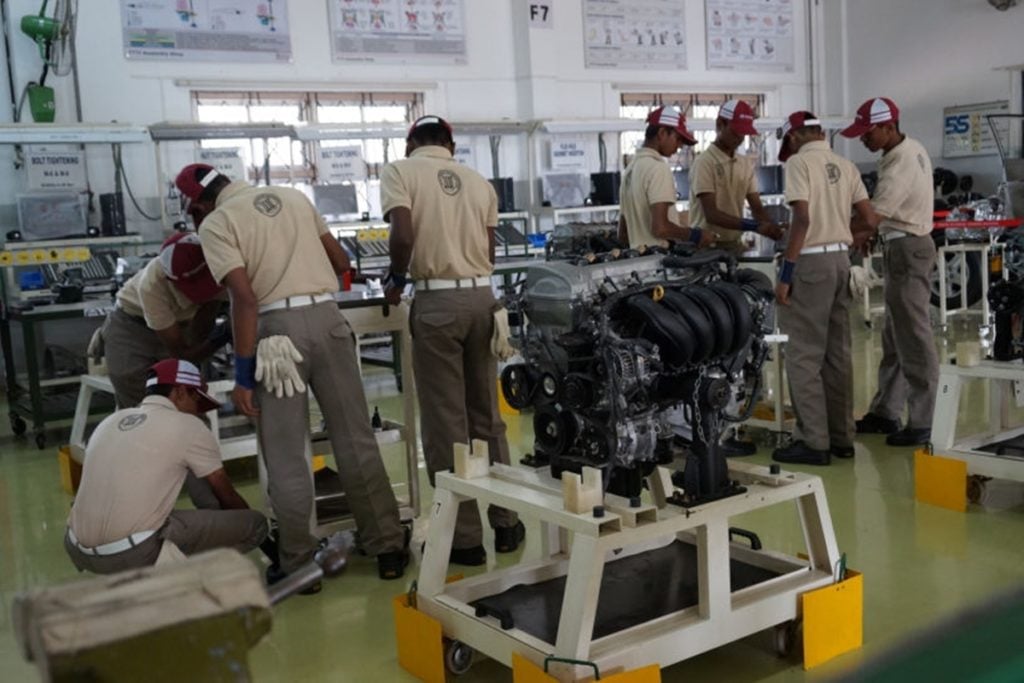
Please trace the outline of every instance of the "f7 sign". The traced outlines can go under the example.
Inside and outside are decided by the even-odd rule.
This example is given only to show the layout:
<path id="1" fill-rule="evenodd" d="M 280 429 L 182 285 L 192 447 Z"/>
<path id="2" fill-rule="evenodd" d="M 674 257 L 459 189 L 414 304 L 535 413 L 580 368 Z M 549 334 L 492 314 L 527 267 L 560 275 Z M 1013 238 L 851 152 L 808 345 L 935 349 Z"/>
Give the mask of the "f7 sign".
<path id="1" fill-rule="evenodd" d="M 947 158 L 999 154 L 999 144 L 993 130 L 994 125 L 999 142 L 1007 149 L 1009 141 L 1009 118 L 993 118 L 991 126 L 986 116 L 993 114 L 1005 114 L 1009 111 L 1008 101 L 993 102 L 944 108 L 943 121 L 943 157 Z"/>
<path id="2" fill-rule="evenodd" d="M 546 2 L 542 3 L 528 3 L 529 24 L 531 28 L 552 28 L 553 24 L 552 15 L 552 2 Z"/>

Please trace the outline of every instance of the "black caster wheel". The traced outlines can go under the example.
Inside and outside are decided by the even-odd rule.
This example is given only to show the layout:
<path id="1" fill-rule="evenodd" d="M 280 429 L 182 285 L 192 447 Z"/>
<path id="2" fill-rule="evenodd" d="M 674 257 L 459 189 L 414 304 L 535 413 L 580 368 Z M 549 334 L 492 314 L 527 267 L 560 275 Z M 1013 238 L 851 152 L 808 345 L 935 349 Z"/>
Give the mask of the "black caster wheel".
<path id="1" fill-rule="evenodd" d="M 15 436 L 23 436 L 27 430 L 27 423 L 20 416 L 11 416 L 10 421 L 11 430 Z"/>
<path id="2" fill-rule="evenodd" d="M 474 652 L 472 648 L 458 640 L 452 640 L 447 643 L 445 650 L 444 660 L 446 669 L 454 675 L 461 675 L 466 673 L 472 665 Z"/>
<path id="3" fill-rule="evenodd" d="M 40 450 L 44 449 L 46 445 L 46 437 L 44 433 L 37 433 L 35 436 L 35 442 L 37 446 Z"/>
<path id="4" fill-rule="evenodd" d="M 979 504 L 985 495 L 987 483 L 991 478 L 979 475 L 969 475 L 967 479 L 967 491 L 966 493 L 968 501 L 974 504 Z"/>
<path id="5" fill-rule="evenodd" d="M 781 657 L 785 658 L 791 656 L 798 641 L 798 633 L 799 623 L 795 620 L 792 620 L 776 625 L 774 629 L 774 645 L 776 653 Z"/>

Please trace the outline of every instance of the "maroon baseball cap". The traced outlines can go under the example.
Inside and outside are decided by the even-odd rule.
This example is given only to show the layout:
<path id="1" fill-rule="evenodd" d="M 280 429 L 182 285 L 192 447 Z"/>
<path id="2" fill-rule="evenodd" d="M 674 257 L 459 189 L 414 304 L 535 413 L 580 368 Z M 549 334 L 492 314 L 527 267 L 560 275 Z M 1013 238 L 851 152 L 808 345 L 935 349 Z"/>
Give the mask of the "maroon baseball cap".
<path id="1" fill-rule="evenodd" d="M 158 257 L 161 266 L 167 279 L 192 302 L 198 304 L 206 303 L 220 294 L 224 290 L 214 279 L 205 259 L 197 233 L 186 232 L 173 235 L 164 242 Z"/>
<path id="2" fill-rule="evenodd" d="M 791 114 L 786 120 L 783 125 L 777 132 L 777 137 L 783 141 L 779 151 L 779 161 L 784 162 L 792 155 L 793 151 L 789 134 L 793 131 L 810 126 L 820 126 L 821 122 L 814 114 L 808 111 L 798 111 Z"/>
<path id="3" fill-rule="evenodd" d="M 732 99 L 723 104 L 719 111 L 718 117 L 729 122 L 729 128 L 739 135 L 756 135 L 759 133 L 754 126 L 755 115 L 752 107 L 746 102 L 742 100 Z"/>
<path id="4" fill-rule="evenodd" d="M 695 145 L 697 140 L 687 128 L 685 116 L 676 106 L 662 106 L 650 112 L 646 120 L 647 124 L 667 127 L 676 131 L 683 139 L 686 145 Z"/>
<path id="5" fill-rule="evenodd" d="M 841 131 L 842 135 L 849 138 L 857 138 L 869 131 L 874 125 L 899 121 L 899 110 L 895 103 L 889 98 L 880 97 L 871 99 L 863 103 L 857 111 L 854 123 Z"/>
<path id="6" fill-rule="evenodd" d="M 187 210 L 189 204 L 198 200 L 204 191 L 215 178 L 222 175 L 211 165 L 200 163 L 194 163 L 184 167 L 176 177 L 175 184 L 185 200 L 183 209 Z"/>
<path id="7" fill-rule="evenodd" d="M 207 383 L 202 378 L 199 368 L 189 361 L 171 358 L 160 361 L 150 368 L 156 375 L 147 379 L 146 386 L 165 385 L 188 387 L 194 389 L 200 398 L 199 405 L 199 410 L 203 413 L 219 408 L 220 403 L 209 394 Z"/>
<path id="8" fill-rule="evenodd" d="M 423 126 L 432 125 L 439 125 L 446 129 L 451 136 L 454 137 L 453 129 L 449 123 L 444 119 L 435 115 L 427 115 L 419 118 L 413 122 L 408 131 L 407 136 L 407 140 L 411 138 L 414 131 Z"/>

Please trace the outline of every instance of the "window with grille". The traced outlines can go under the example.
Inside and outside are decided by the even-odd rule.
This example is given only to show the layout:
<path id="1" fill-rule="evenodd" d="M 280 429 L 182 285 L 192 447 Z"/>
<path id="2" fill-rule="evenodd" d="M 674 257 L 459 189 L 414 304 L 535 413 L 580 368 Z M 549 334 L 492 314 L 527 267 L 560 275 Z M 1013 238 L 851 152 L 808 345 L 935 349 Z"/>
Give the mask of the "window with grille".
<path id="1" fill-rule="evenodd" d="M 422 114 L 422 94 L 381 92 L 366 93 L 314 92 L 285 92 L 193 91 L 193 107 L 196 120 L 205 123 L 242 123 L 275 122 L 286 124 L 339 124 L 347 127 L 372 129 L 392 127 L 404 128 Z M 318 148 L 359 146 L 366 165 L 366 179 L 355 182 L 360 212 L 379 217 L 379 171 L 384 164 L 404 156 L 405 141 L 403 136 L 385 139 L 337 139 L 306 142 L 285 138 L 237 140 L 202 140 L 200 145 L 212 148 L 240 148 L 248 182 L 288 185 L 304 191 L 312 200 L 312 185 L 324 182 L 317 172 Z"/>
<path id="2" fill-rule="evenodd" d="M 687 121 L 702 120 L 715 120 L 722 104 L 731 99 L 740 99 L 750 104 L 757 117 L 763 114 L 764 96 L 759 94 L 721 94 L 649 93 L 624 93 L 621 98 L 620 113 L 621 118 L 638 119 L 645 119 L 650 111 L 661 106 L 676 106 L 687 116 Z M 684 146 L 670 162 L 674 168 L 687 168 L 694 155 L 706 149 L 716 137 L 715 130 L 701 130 L 693 132 L 698 144 L 692 147 Z M 629 131 L 622 134 L 621 147 L 623 154 L 631 156 L 644 142 L 644 131 Z M 750 153 L 750 147 L 757 144 L 748 137 L 739 151 L 743 153 Z"/>

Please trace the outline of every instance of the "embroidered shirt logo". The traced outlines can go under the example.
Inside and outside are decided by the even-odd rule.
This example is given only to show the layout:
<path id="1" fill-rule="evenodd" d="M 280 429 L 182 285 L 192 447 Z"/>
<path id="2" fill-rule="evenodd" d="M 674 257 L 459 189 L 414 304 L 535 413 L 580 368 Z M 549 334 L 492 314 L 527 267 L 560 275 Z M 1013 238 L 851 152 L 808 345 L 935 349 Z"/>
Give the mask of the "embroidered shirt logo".
<path id="1" fill-rule="evenodd" d="M 461 191 L 462 185 L 461 180 L 457 174 L 449 170 L 440 170 L 437 175 L 439 184 L 443 192 L 448 195 L 453 196 L 457 194 Z"/>
<path id="2" fill-rule="evenodd" d="M 262 214 L 270 217 L 274 217 L 281 211 L 282 203 L 279 198 L 272 194 L 268 193 L 261 193 L 254 198 L 253 203 L 254 208 Z"/>
<path id="3" fill-rule="evenodd" d="M 125 432 L 133 430 L 143 424 L 147 418 L 146 414 L 142 413 L 137 413 L 126 416 L 119 421 L 118 426 L 118 430 Z"/>

